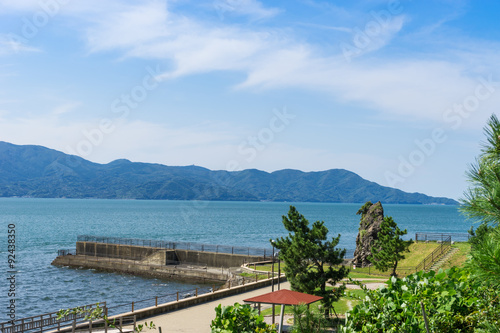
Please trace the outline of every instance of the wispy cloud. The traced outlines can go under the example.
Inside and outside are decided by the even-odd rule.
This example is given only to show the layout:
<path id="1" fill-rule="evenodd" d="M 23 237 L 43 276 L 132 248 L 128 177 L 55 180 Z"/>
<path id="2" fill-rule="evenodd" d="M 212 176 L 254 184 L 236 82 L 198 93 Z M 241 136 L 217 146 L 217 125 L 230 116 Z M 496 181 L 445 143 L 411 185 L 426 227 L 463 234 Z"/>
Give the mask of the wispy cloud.
<path id="1" fill-rule="evenodd" d="M 193 14 L 180 13 L 175 7 L 176 3 L 155 0 L 132 2 L 111 1 L 105 5 L 90 0 L 91 5 L 67 3 L 68 13 L 82 22 L 89 53 L 115 52 L 119 58 L 130 57 L 145 59 L 158 59 L 165 62 L 164 68 L 169 68 L 159 78 L 165 80 L 177 79 L 185 76 L 218 71 L 236 71 L 244 74 L 245 78 L 234 86 L 235 90 L 297 88 L 321 91 L 341 102 L 357 104 L 362 107 L 383 114 L 394 115 L 408 120 L 427 119 L 442 121 L 442 114 L 453 102 L 460 102 L 474 90 L 479 75 L 498 74 L 498 45 L 493 45 L 493 50 L 487 42 L 468 41 L 449 35 L 447 42 L 426 53 L 425 47 L 419 50 L 418 56 L 414 56 L 405 49 L 392 48 L 394 39 L 405 38 L 404 26 L 412 20 L 410 14 L 391 16 L 370 39 L 363 47 L 354 44 L 353 39 L 365 26 L 332 25 L 325 28 L 334 30 L 341 35 L 336 45 L 324 47 L 295 35 L 293 29 L 278 29 L 262 24 L 252 25 L 236 24 L 230 20 L 205 20 Z M 243 16 L 249 20 L 274 18 L 281 13 L 279 9 L 269 7 L 255 0 L 215 0 L 212 5 L 227 14 Z M 359 50 L 351 62 L 347 62 L 341 48 L 341 43 L 350 43 Z M 421 34 L 432 34 L 451 18 L 443 18 L 432 29 L 418 32 L 420 37 L 412 42 L 421 43 L 426 39 Z M 10 46 L 0 36 L 0 53 Z M 13 1 L 2 1 L 13 8 L 25 8 Z M 327 6 L 329 10 L 341 13 L 345 8 Z M 96 10 L 94 15 L 88 15 L 94 6 L 101 9 L 104 5 L 107 10 Z M 326 6 L 322 2 L 306 1 L 312 6 Z M 32 1 L 30 6 L 35 6 L 38 2 Z M 25 51 L 37 51 L 28 47 Z"/>
<path id="2" fill-rule="evenodd" d="M 80 102 L 69 102 L 58 106 L 52 110 L 52 114 L 57 116 L 60 115 L 68 113 L 73 111 L 82 105 L 82 103 Z"/>
<path id="3" fill-rule="evenodd" d="M 27 45 L 14 34 L 0 34 L 0 56 L 5 55 L 9 55 L 18 53 L 31 52 L 41 52 L 41 50 L 37 48 Z"/>
<path id="4" fill-rule="evenodd" d="M 426 58 L 401 57 L 385 53 L 378 55 L 377 51 L 384 49 L 400 34 L 408 18 L 403 15 L 391 17 L 370 40 L 350 64 L 342 53 L 326 55 L 320 46 L 297 40 L 291 31 L 259 28 L 247 28 L 222 22 L 216 24 L 178 14 L 166 7 L 163 2 L 153 1 L 135 6 L 123 6 L 120 11 L 101 17 L 95 26 L 89 28 L 87 32 L 89 47 L 93 52 L 119 50 L 129 57 L 163 59 L 170 65 L 170 69 L 159 77 L 165 80 L 178 78 L 183 76 L 222 70 L 244 72 L 247 78 L 234 87 L 238 89 L 270 89 L 294 87 L 323 91 L 346 103 L 355 103 L 378 112 L 402 116 L 408 119 L 430 119 L 442 122 L 442 114 L 450 105 L 450 101 L 460 101 L 473 90 L 477 82 L 476 78 L 463 71 L 470 64 L 465 60 L 453 59 L 430 55 Z M 254 1 L 243 1 L 239 10 L 243 12 L 257 11 L 262 5 Z M 475 54 L 482 52 L 478 48 L 469 50 Z M 353 27 L 350 34 L 355 34 L 358 30 Z M 339 40 L 339 45 L 347 40 Z M 230 1 L 228 5 L 237 3 Z"/>
<path id="5" fill-rule="evenodd" d="M 118 48 L 127 50 L 131 48 L 135 48 L 139 49 L 155 41 L 160 42 L 159 37 L 166 38 L 173 33 L 168 29 L 173 23 L 169 16 L 165 2 L 155 1 L 144 5 L 123 6 L 100 19 L 96 19 L 95 25 L 89 27 L 87 31 L 87 41 L 91 52 L 105 51 Z"/>
<path id="6" fill-rule="evenodd" d="M 271 18 L 279 14 L 281 10 L 274 8 L 267 8 L 260 2 L 256 0 L 214 0 L 213 5 L 222 20 L 226 15 L 247 16 L 250 18 L 258 20 Z"/>
<path id="7" fill-rule="evenodd" d="M 17 118 L 9 117 L 9 122 L 0 122 L 0 140 L 21 144 L 39 144 L 71 154 L 79 153 L 78 148 L 80 143 L 85 142 L 86 149 L 83 157 L 95 162 L 105 163 L 132 155 L 138 161 L 163 163 L 173 165 L 183 165 L 194 164 L 215 166 L 212 161 L 228 159 L 226 154 L 231 152 L 230 142 L 235 141 L 236 135 L 231 132 L 231 128 L 224 125 L 210 124 L 178 128 L 174 128 L 166 124 L 160 124 L 137 120 L 131 121 L 122 120 L 113 124 L 114 128 L 110 134 L 101 133 L 98 144 L 91 144 L 88 137 L 93 133 L 99 124 L 100 120 L 80 122 L 72 121 L 62 121 L 57 115 L 50 116 L 23 118 Z M 3 114 L 0 110 L 0 120 Z"/>
<path id="8" fill-rule="evenodd" d="M 0 0 L 0 7 L 4 10 L 8 9 L 11 10 L 20 10 L 24 11 L 27 10 L 32 10 L 35 8 L 39 8 L 40 4 L 40 0 L 25 0 L 21 1 L 13 0 Z"/>

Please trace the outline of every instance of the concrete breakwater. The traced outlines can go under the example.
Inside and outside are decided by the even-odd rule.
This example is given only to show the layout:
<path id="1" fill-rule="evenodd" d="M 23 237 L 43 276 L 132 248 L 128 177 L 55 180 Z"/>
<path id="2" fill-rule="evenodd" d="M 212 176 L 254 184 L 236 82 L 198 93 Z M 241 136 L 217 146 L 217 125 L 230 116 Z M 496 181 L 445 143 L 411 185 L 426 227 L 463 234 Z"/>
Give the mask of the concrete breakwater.
<path id="1" fill-rule="evenodd" d="M 231 280 L 235 284 L 239 284 L 233 273 L 235 269 L 246 263 L 263 261 L 269 259 L 262 256 L 222 253 L 180 249 L 168 249 L 155 247 L 82 241 L 77 241 L 76 246 L 76 252 L 58 256 L 52 263 L 52 265 L 60 266 L 79 267 L 146 276 L 211 283 L 224 284 Z"/>

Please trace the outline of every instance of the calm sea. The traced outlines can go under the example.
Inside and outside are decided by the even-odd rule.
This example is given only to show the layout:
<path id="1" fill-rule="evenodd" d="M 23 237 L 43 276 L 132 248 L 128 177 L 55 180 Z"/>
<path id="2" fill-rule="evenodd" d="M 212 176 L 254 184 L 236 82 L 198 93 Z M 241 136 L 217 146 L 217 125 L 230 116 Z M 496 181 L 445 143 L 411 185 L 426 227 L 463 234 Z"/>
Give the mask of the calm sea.
<path id="1" fill-rule="evenodd" d="M 339 246 L 353 253 L 360 218 L 355 214 L 362 204 L 294 203 L 242 202 L 145 201 L 125 200 L 17 199 L 0 198 L 0 322 L 10 320 L 7 316 L 7 306 L 12 297 L 8 296 L 10 286 L 7 245 L 9 225 L 15 225 L 16 235 L 15 291 L 16 317 L 19 318 L 86 304 L 105 301 L 111 306 L 192 289 L 198 287 L 205 291 L 211 286 L 198 285 L 86 270 L 54 267 L 50 265 L 58 250 L 75 248 L 76 236 L 85 234 L 102 236 L 153 239 L 172 241 L 270 248 L 268 240 L 287 235 L 282 223 L 282 217 L 292 204 L 311 222 L 323 219 L 332 236 L 342 234 Z M 384 205 L 385 214 L 393 217 L 400 227 L 408 229 L 408 236 L 414 238 L 415 232 L 455 232 L 466 233 L 472 223 L 462 217 L 455 206 Z"/>

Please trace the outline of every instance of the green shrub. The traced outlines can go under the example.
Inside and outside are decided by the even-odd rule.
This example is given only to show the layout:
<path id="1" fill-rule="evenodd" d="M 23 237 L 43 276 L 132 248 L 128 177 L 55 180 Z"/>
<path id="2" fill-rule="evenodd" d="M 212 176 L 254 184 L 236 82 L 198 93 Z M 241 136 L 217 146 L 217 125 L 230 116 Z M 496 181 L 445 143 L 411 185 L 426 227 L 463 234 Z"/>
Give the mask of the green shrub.
<path id="1" fill-rule="evenodd" d="M 246 333 L 255 332 L 259 333 L 276 332 L 274 325 L 269 325 L 264 322 L 263 316 L 259 315 L 257 309 L 252 309 L 249 304 L 242 305 L 236 302 L 233 306 L 222 306 L 219 304 L 215 309 L 216 317 L 211 324 L 211 333 L 228 333 L 237 332 Z"/>
<path id="2" fill-rule="evenodd" d="M 346 323 L 342 330 L 344 332 L 426 332 L 421 305 L 423 303 L 429 323 L 430 332 L 480 332 L 481 327 L 496 326 L 500 317 L 500 303 L 497 291 L 471 279 L 468 270 L 453 268 L 446 271 L 424 273 L 419 272 L 402 279 L 392 277 L 388 282 L 387 286 L 374 291 L 365 290 L 367 295 L 362 303 L 355 306 L 351 311 L 346 314 Z"/>
<path id="3" fill-rule="evenodd" d="M 326 332 L 325 328 L 327 327 L 328 323 L 323 314 L 312 310 L 306 305 L 293 306 L 294 324 L 291 333 L 321 333 Z"/>

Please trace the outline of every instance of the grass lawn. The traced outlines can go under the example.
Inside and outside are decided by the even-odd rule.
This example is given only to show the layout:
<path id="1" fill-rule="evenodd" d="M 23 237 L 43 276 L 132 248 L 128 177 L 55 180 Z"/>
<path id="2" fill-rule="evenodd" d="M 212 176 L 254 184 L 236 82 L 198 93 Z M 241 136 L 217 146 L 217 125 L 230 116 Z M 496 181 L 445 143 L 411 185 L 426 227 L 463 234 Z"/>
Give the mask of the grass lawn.
<path id="1" fill-rule="evenodd" d="M 350 274 L 349 272 L 349 277 L 354 280 L 362 281 L 363 283 L 364 279 L 376 279 L 378 278 L 382 280 L 386 280 L 388 278 L 386 277 L 378 277 L 370 274 L 366 274 L 361 272 L 360 273 L 358 269 L 354 270 L 351 269 Z M 368 280 L 364 282 L 368 282 L 370 280 Z"/>
<path id="2" fill-rule="evenodd" d="M 458 250 L 458 251 L 453 254 L 441 267 L 442 269 L 446 269 L 450 268 L 454 266 L 459 267 L 463 266 L 463 265 L 467 259 L 467 256 L 471 249 L 471 244 L 467 242 L 460 242 L 455 244 L 451 246 L 459 249 Z"/>
<path id="3" fill-rule="evenodd" d="M 262 271 L 271 272 L 272 270 L 272 266 L 271 264 L 257 265 L 250 265 L 252 264 L 248 265 L 248 268 L 253 269 L 257 269 L 255 270 Z M 280 265 L 278 265 L 278 263 L 276 263 L 274 265 L 274 269 L 275 273 L 278 273 L 279 268 L 281 268 L 282 273 L 283 271 L 284 264 L 282 261 Z M 282 266 L 280 267 L 278 266 Z"/>
<path id="4" fill-rule="evenodd" d="M 427 243 L 421 242 L 411 244 L 409 248 L 410 252 L 404 253 L 405 259 L 401 260 L 398 264 L 397 272 L 398 276 L 404 276 L 415 272 L 414 268 L 421 262 L 430 254 L 440 245 L 436 242 L 429 242 Z M 391 271 L 383 272 L 376 269 L 372 266 L 372 267 L 357 268 L 351 271 L 357 274 L 363 274 L 383 276 L 389 276 Z"/>
<path id="5" fill-rule="evenodd" d="M 240 273 L 240 276 L 244 277 L 246 281 L 253 281 L 267 279 L 268 277 L 268 275 L 264 274 L 257 274 L 246 272 L 242 272 L 244 273 Z"/>
<path id="6" fill-rule="evenodd" d="M 399 264 L 402 267 L 413 267 L 419 264 L 429 255 L 437 248 L 441 245 L 436 242 L 432 242 L 426 243 L 424 242 L 412 243 L 409 249 L 410 249 L 410 253 L 406 253 L 405 256 L 406 258 L 402 260 Z"/>
<path id="7" fill-rule="evenodd" d="M 351 269 L 349 276 L 350 278 L 360 280 L 364 278 L 373 278 L 373 276 L 372 275 L 359 272 L 359 270 L 353 270 Z"/>

